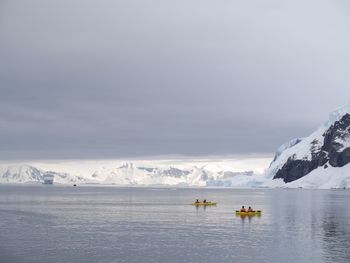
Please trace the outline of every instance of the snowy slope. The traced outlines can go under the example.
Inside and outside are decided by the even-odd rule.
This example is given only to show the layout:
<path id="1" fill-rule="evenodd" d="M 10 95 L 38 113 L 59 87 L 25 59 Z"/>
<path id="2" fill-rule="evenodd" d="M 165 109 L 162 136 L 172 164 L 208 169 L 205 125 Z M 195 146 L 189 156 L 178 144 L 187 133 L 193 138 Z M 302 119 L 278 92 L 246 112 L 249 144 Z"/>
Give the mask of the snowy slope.
<path id="1" fill-rule="evenodd" d="M 289 188 L 298 188 L 319 189 L 350 188 L 350 165 L 347 165 L 343 167 L 329 167 L 325 169 L 321 167 L 312 171 L 307 175 L 298 180 L 285 184 L 279 186 Z"/>
<path id="2" fill-rule="evenodd" d="M 23 165 L 19 166 L 0 166 L 0 183 L 17 183 L 36 182 L 43 182 L 43 180 L 44 172 L 32 166 L 26 165 Z"/>

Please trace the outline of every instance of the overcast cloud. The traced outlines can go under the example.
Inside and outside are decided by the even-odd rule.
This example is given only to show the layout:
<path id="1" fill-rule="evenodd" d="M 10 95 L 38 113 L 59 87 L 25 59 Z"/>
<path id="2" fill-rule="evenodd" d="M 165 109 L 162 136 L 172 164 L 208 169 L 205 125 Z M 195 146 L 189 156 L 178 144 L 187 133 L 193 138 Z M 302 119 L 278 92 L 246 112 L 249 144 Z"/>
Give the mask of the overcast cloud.
<path id="1" fill-rule="evenodd" d="M 32 0 L 28 1 L 0 0 L 0 159 L 95 158 L 165 155 L 271 154 L 281 144 L 294 137 L 308 135 L 323 122 L 331 110 L 348 102 L 350 87 L 350 3 L 346 0 L 290 0 L 286 1 L 184 0 L 67 1 Z"/>

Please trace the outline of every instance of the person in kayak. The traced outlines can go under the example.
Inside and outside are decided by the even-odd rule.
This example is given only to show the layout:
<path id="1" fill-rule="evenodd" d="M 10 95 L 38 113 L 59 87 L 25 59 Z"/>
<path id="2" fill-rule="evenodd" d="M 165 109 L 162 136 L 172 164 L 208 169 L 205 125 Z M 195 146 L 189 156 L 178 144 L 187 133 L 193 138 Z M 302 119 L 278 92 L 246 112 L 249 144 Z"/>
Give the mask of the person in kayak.
<path id="1" fill-rule="evenodd" d="M 204 198 L 203 203 L 207 203 L 206 198 L 205 200 Z"/>
<path id="2" fill-rule="evenodd" d="M 197 200 L 194 202 L 198 204 L 199 203 L 199 199 L 195 199 Z"/>
<path id="3" fill-rule="evenodd" d="M 254 211 L 249 205 L 248 212 L 254 212 Z"/>
<path id="4" fill-rule="evenodd" d="M 246 210 L 244 206 L 243 205 L 240 211 L 241 212 L 246 212 Z"/>

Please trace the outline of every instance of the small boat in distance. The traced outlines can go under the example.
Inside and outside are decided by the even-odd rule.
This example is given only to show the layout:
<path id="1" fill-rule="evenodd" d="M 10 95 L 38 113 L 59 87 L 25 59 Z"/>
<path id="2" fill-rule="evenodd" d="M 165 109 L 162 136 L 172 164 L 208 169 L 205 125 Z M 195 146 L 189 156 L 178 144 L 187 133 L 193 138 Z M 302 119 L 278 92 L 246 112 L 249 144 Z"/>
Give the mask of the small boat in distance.
<path id="1" fill-rule="evenodd" d="M 194 203 L 193 204 L 193 205 L 198 206 L 215 206 L 218 204 L 215 202 L 196 202 Z"/>
<path id="2" fill-rule="evenodd" d="M 193 205 L 198 206 L 214 206 L 218 203 L 214 202 L 209 202 L 205 200 L 204 199 L 201 203 L 198 198 L 193 204 Z"/>

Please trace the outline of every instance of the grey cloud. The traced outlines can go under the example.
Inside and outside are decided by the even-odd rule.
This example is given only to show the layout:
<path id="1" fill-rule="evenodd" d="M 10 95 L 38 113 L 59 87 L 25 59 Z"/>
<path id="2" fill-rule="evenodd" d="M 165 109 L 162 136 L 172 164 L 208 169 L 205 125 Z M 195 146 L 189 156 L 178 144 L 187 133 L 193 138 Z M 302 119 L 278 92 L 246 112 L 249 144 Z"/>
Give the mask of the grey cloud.
<path id="1" fill-rule="evenodd" d="M 183 1 L 34 1 L 1 1 L 0 9 L 0 158 L 93 158 L 173 154 L 203 155 L 224 154 L 269 153 L 290 138 L 307 135 L 323 122 L 330 110 L 348 101 L 350 52 L 349 4 L 344 1 Z"/>

